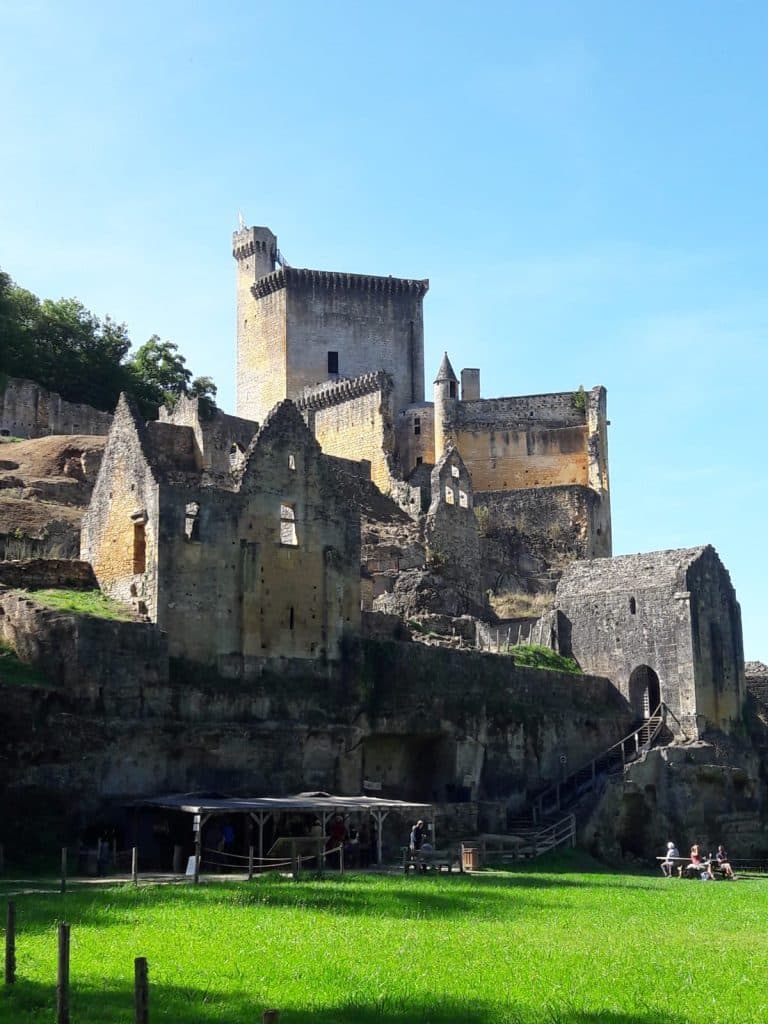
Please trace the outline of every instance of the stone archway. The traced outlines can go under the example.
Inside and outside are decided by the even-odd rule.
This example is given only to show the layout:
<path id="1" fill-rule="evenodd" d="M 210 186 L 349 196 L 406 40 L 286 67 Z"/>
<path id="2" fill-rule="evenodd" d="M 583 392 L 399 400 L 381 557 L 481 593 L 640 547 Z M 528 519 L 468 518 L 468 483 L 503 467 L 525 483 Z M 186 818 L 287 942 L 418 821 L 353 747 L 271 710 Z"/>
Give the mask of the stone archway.
<path id="1" fill-rule="evenodd" d="M 660 683 L 658 676 L 654 670 L 646 665 L 640 665 L 634 669 L 630 676 L 629 683 L 629 701 L 634 710 L 645 719 L 649 718 L 659 705 L 661 701 Z"/>

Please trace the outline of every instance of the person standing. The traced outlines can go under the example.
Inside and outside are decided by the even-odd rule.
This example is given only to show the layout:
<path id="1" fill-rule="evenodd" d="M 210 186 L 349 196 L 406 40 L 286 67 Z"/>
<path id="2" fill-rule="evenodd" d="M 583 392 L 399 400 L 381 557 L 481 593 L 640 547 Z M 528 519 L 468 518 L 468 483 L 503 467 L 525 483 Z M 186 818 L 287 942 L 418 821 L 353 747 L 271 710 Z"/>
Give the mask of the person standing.
<path id="1" fill-rule="evenodd" d="M 409 843 L 410 849 L 412 853 L 417 852 L 421 849 L 423 843 L 424 827 L 424 822 L 420 818 L 413 826 L 411 830 Z"/>

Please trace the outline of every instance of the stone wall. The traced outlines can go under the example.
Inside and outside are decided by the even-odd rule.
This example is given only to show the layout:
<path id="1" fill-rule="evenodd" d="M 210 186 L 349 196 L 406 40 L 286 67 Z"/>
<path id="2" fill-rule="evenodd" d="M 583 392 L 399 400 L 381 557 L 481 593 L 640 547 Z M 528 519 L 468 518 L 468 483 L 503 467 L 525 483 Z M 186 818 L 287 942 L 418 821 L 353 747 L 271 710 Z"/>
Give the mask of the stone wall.
<path id="1" fill-rule="evenodd" d="M 764 710 L 768 711 L 768 666 L 760 662 L 751 661 L 746 663 L 745 668 L 745 675 L 747 691 L 761 706 Z"/>
<path id="2" fill-rule="evenodd" d="M 215 477 L 228 475 L 239 462 L 237 455 L 244 453 L 259 428 L 258 422 L 226 414 L 218 409 L 208 410 L 202 407 L 199 399 L 181 396 L 172 411 L 161 406 L 159 416 L 160 421 L 189 427 L 193 430 L 201 469 Z"/>
<path id="3" fill-rule="evenodd" d="M 172 791 L 209 790 L 276 795 L 310 789 L 360 794 L 364 778 L 384 781 L 383 795 L 445 802 L 464 792 L 518 809 L 529 796 L 559 777 L 561 754 L 572 763 L 588 758 L 626 733 L 631 716 L 624 702 L 606 680 L 516 668 L 510 658 L 459 653 L 373 638 L 350 645 L 343 666 L 328 676 L 314 664 L 296 662 L 247 684 L 207 676 L 196 667 L 174 662 L 170 678 L 164 677 L 165 639 L 154 626 L 63 615 L 39 608 L 22 596 L 3 599 L 2 629 L 25 659 L 36 661 L 49 675 L 49 686 L 22 688 L 0 683 L 4 712 L 0 722 L 0 747 L 10 752 L 0 763 L 0 803 L 29 791 L 44 791 L 50 799 L 62 796 L 88 814 L 105 800 Z"/>
<path id="4" fill-rule="evenodd" d="M 74 560 L 37 558 L 25 560 L 0 561 L 0 584 L 4 587 L 30 589 L 61 588 L 75 590 L 91 590 L 98 586 L 90 563 Z"/>
<path id="5" fill-rule="evenodd" d="M 423 401 L 423 298 L 429 282 L 351 274 L 332 273 L 284 267 L 253 281 L 253 269 L 248 260 L 238 259 L 238 415 L 262 421 L 271 407 L 282 398 L 298 399 L 305 388 L 341 377 L 353 378 L 380 369 L 390 374 L 394 382 L 394 405 L 398 410 L 413 402 Z"/>
<path id="6" fill-rule="evenodd" d="M 728 574 L 711 546 L 580 562 L 568 567 L 556 590 L 558 644 L 562 653 L 572 655 L 584 669 L 610 677 L 640 714 L 648 698 L 654 707 L 660 697 L 678 718 L 674 728 L 696 738 L 712 728 L 730 731 L 741 723 L 744 694 L 744 677 L 740 612 Z"/>
<path id="7" fill-rule="evenodd" d="M 12 377 L 6 379 L 4 386 L 0 387 L 0 430 L 13 436 L 25 438 L 35 438 L 53 434 L 104 435 L 108 433 L 112 418 L 111 414 L 80 404 L 70 403 L 57 394 L 49 391 L 32 381 Z"/>
<path id="8" fill-rule="evenodd" d="M 384 494 L 390 490 L 392 457 L 394 450 L 392 391 L 392 379 L 384 373 L 371 373 L 358 378 L 306 390 L 297 403 L 324 453 L 348 460 L 364 460 L 370 464 L 370 477 Z"/>
<path id="9" fill-rule="evenodd" d="M 165 423 L 145 425 L 122 398 L 110 436 L 91 505 L 84 519 L 82 551 L 106 592 L 133 605 L 168 632 L 171 654 L 213 666 L 224 676 L 255 676 L 274 659 L 338 659 L 343 636 L 360 630 L 360 514 L 349 503 L 342 472 L 322 453 L 292 402 L 284 402 L 274 409 L 247 451 L 241 471 L 225 486 L 208 486 L 190 451 L 192 428 Z"/>

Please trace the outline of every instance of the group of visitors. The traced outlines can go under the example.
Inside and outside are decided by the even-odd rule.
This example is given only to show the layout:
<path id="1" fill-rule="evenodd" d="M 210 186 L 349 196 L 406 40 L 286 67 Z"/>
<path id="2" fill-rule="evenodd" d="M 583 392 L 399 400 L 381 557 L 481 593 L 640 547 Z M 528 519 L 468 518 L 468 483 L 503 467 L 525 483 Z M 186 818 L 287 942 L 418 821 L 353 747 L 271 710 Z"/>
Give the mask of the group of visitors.
<path id="1" fill-rule="evenodd" d="M 718 845 L 716 855 L 710 853 L 706 859 L 702 856 L 699 844 L 694 844 L 690 850 L 690 858 L 688 863 L 677 863 L 683 861 L 674 842 L 668 841 L 665 857 L 661 861 L 661 869 L 665 877 L 672 877 L 676 869 L 679 878 L 697 878 L 703 880 L 715 880 L 715 871 L 723 878 L 727 880 L 733 880 L 735 876 L 726 851 L 722 844 Z"/>

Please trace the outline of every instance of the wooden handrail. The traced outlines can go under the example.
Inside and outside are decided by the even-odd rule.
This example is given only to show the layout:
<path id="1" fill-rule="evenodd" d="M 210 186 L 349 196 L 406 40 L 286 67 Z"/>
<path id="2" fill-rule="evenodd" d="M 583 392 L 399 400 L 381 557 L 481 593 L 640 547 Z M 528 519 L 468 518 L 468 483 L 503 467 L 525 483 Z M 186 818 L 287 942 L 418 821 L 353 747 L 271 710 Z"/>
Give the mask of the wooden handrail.
<path id="1" fill-rule="evenodd" d="M 605 760 L 610 761 L 611 755 L 620 751 L 622 767 L 627 764 L 627 753 L 626 744 L 631 741 L 634 745 L 630 762 L 634 759 L 643 748 L 650 748 L 664 726 L 669 709 L 663 701 L 658 706 L 644 723 L 595 757 L 586 762 L 555 785 L 549 787 L 537 796 L 533 805 L 533 817 L 535 823 L 537 815 L 542 814 L 544 801 L 553 796 L 555 800 L 555 809 L 560 809 L 562 791 L 571 782 L 575 782 L 577 775 L 588 771 L 590 784 L 586 790 L 594 788 L 598 771 L 598 763 Z M 648 737 L 641 744 L 640 735 L 644 730 L 648 730 Z M 676 716 L 669 712 L 677 720 Z"/>

